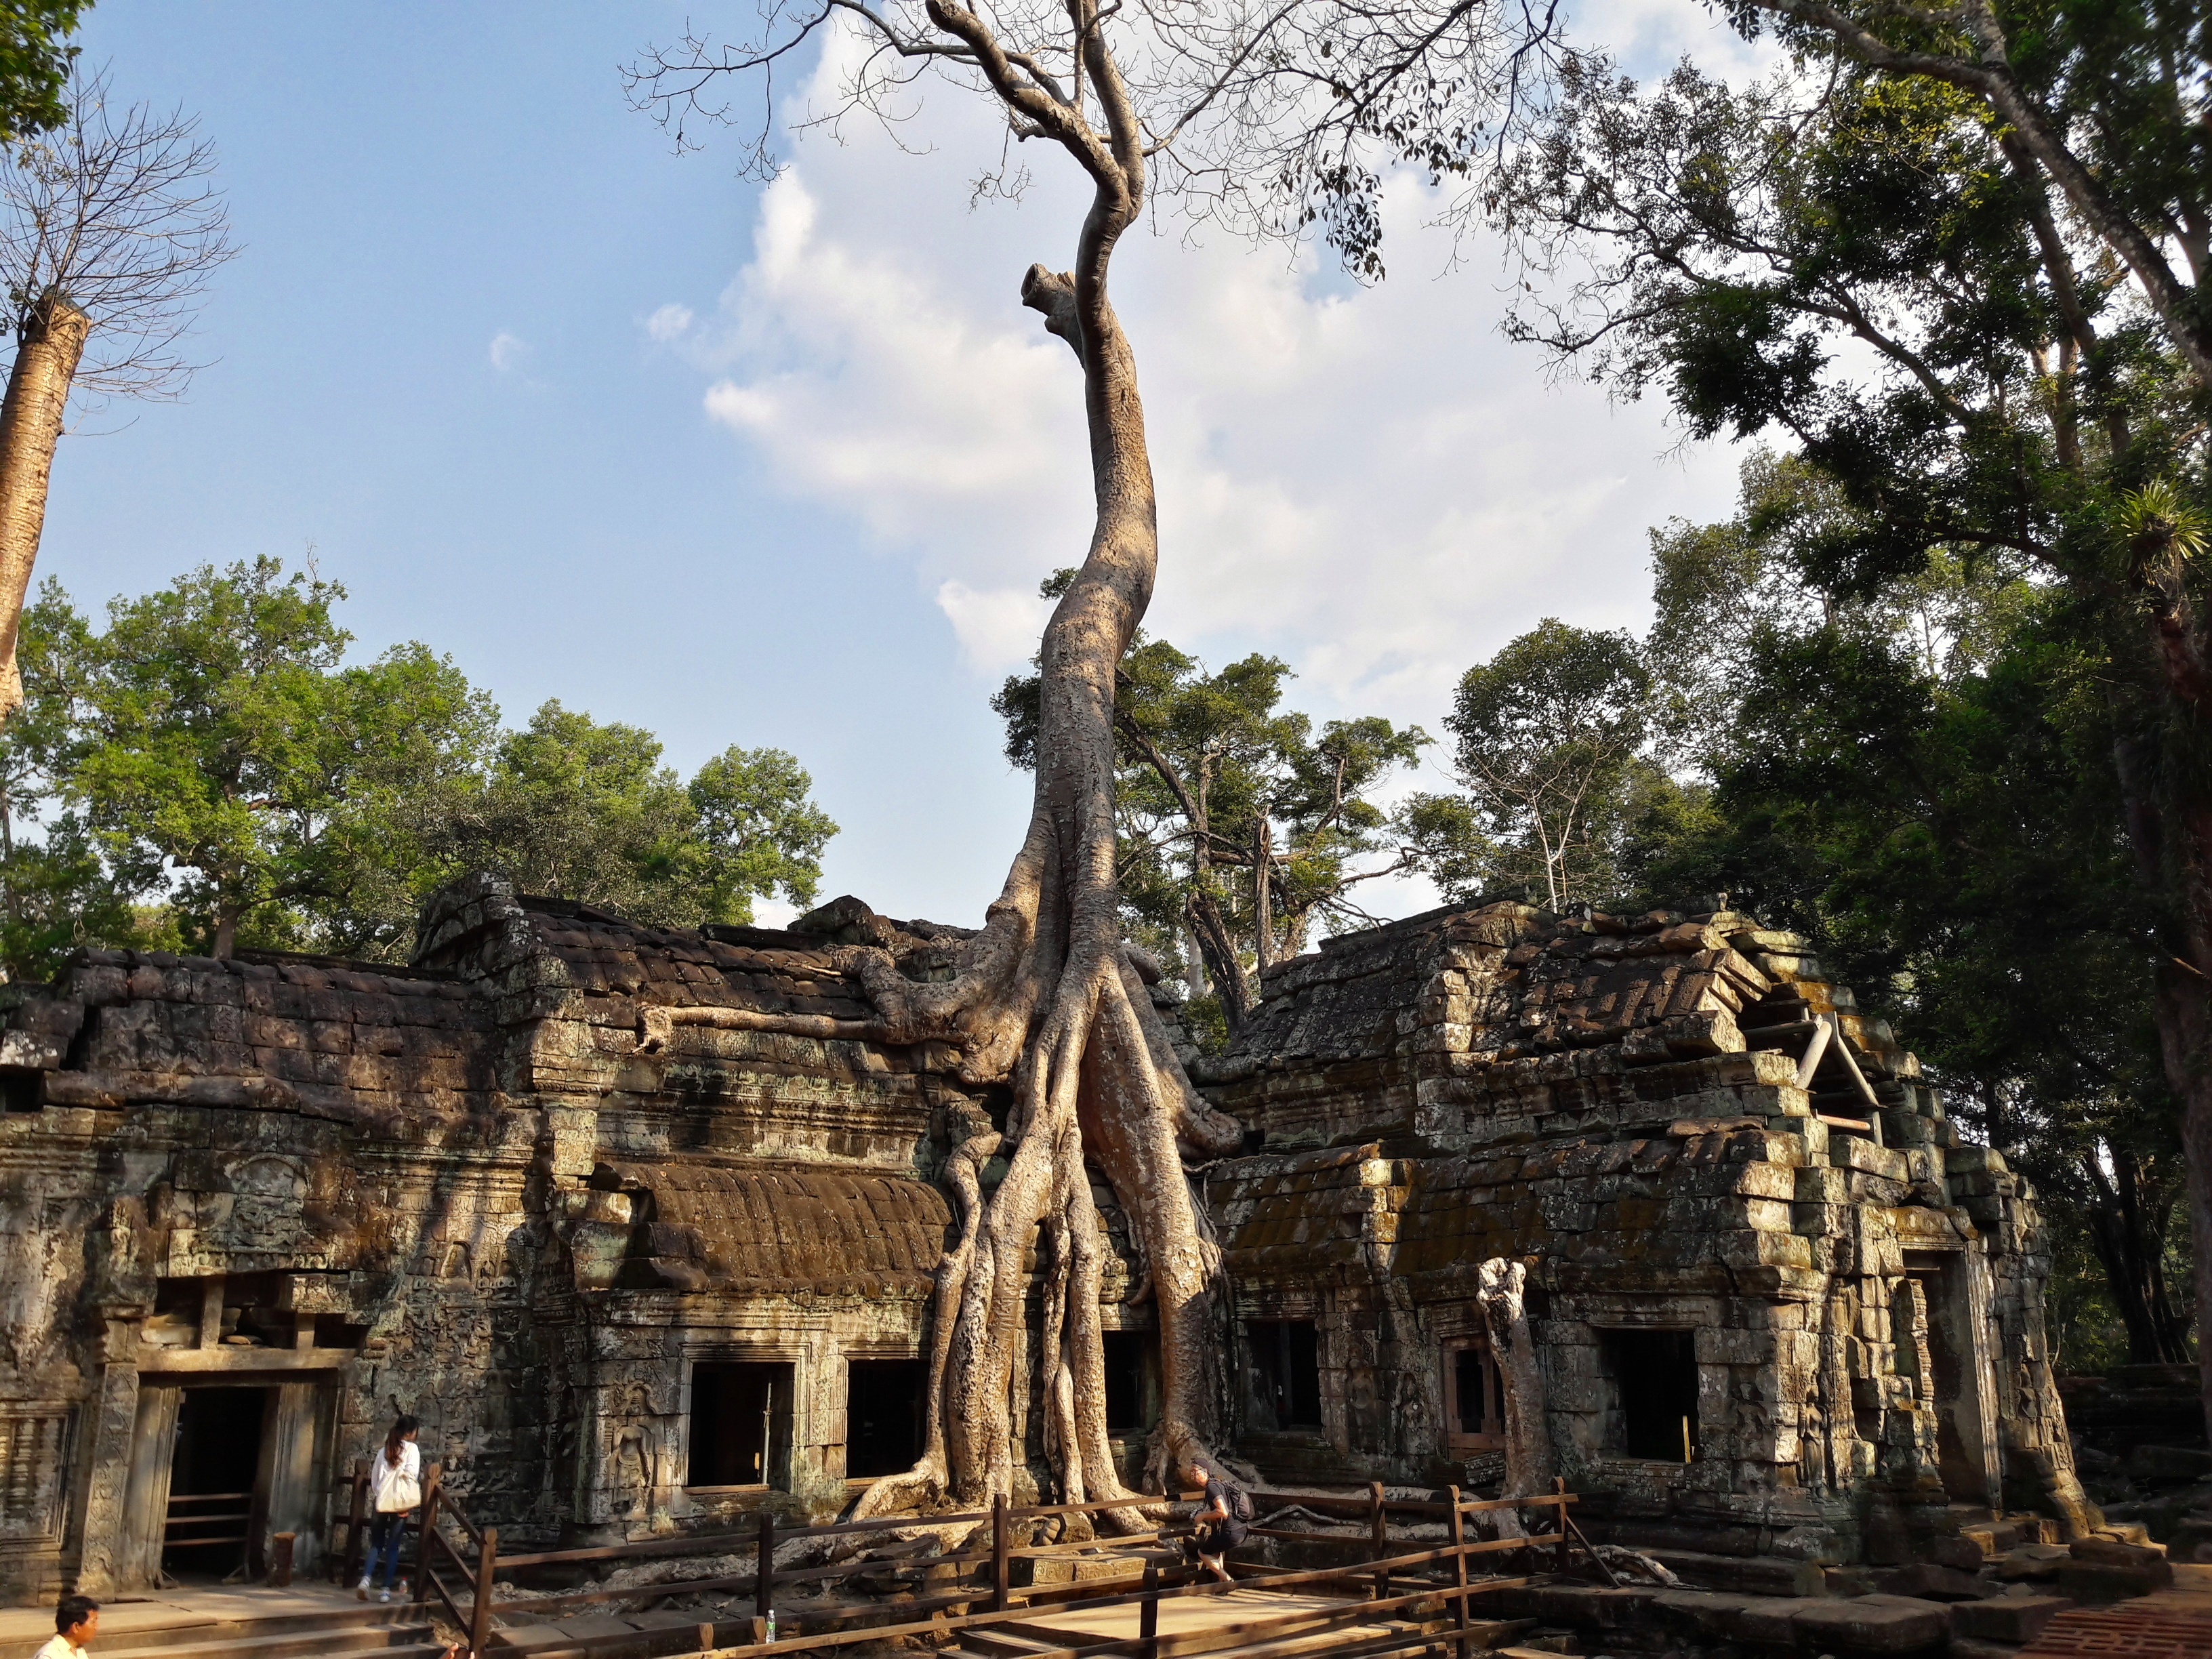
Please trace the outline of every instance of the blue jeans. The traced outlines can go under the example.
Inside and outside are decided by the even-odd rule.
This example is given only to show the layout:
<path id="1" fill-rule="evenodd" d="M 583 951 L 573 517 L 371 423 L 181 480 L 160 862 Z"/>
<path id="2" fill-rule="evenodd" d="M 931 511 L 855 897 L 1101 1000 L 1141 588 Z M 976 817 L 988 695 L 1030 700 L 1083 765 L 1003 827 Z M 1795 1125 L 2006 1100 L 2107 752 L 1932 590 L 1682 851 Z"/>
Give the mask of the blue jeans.
<path id="1" fill-rule="evenodd" d="M 410 1514 L 404 1512 L 380 1512 L 374 1515 L 370 1524 L 368 1555 L 363 1571 L 364 1581 L 374 1582 L 377 1577 L 380 1557 L 384 1558 L 385 1580 L 387 1584 L 397 1584 L 399 1560 Z"/>

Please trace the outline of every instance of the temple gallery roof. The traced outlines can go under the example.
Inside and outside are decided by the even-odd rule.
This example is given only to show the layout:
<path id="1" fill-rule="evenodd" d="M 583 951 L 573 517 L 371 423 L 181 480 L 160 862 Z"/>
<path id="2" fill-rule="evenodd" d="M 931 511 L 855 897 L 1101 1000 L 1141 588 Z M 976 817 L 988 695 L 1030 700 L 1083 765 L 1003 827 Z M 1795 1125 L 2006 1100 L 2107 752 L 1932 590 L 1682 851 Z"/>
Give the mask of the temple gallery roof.
<path id="1" fill-rule="evenodd" d="M 796 1288 L 852 1294 L 910 1293 L 927 1287 L 949 1242 L 951 1217 L 946 1200 L 934 1185 L 895 1175 L 792 1165 L 708 1166 L 678 1164 L 601 1163 L 590 1178 L 592 1189 L 630 1194 L 638 1234 L 631 1248 L 664 1285 L 681 1290 L 777 1292 Z"/>
<path id="2" fill-rule="evenodd" d="M 1321 949 L 1269 969 L 1261 1000 L 1233 1047 L 1198 1066 L 1201 1080 L 1230 1082 L 1265 1067 L 1384 1059 L 1424 1044 L 1502 1062 L 1612 1045 L 1630 1066 L 1761 1046 L 1747 1041 L 1737 1018 L 1762 1000 L 1793 1000 L 1808 982 L 1820 981 L 1814 1005 L 1839 1016 L 1853 1045 L 1884 1072 L 1904 1059 L 1881 1022 L 1859 1018 L 1845 989 L 1830 987 L 1805 940 L 1739 912 L 1655 910 L 1638 916 L 1560 917 L 1516 902 L 1494 902 L 1447 908 L 1324 942 Z"/>

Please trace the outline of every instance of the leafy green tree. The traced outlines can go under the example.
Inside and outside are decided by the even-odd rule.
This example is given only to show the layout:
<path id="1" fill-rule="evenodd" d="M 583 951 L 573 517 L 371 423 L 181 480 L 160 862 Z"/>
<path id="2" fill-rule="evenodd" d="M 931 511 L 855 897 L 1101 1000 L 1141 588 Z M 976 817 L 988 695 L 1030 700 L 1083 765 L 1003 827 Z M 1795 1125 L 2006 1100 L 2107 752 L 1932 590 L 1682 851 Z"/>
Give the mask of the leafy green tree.
<path id="1" fill-rule="evenodd" d="M 1933 561 L 1918 583 L 1859 599 L 1826 591 L 1808 567 L 1804 468 L 1760 456 L 1746 466 L 1746 510 L 1729 525 L 1672 527 L 1654 536 L 1660 605 L 1651 638 L 1705 652 L 1677 671 L 1700 689 L 1701 759 L 1714 780 L 1711 820 L 1641 861 L 1647 891 L 1715 889 L 1814 938 L 1833 969 L 1918 1052 L 1960 1115 L 2036 1181 L 2061 1235 L 2097 1265 L 2129 1354 L 2141 1362 L 2186 1358 L 2178 1110 L 2161 1070 L 2144 945 L 2156 923 L 2117 820 L 2105 662 L 2062 589 L 1952 561 Z"/>
<path id="2" fill-rule="evenodd" d="M 649 922 L 674 927 L 751 921 L 751 899 L 780 890 L 793 904 L 811 903 L 818 881 L 820 853 L 838 827 L 807 799 L 811 780 L 792 756 L 779 750 L 732 748 L 704 765 L 688 786 L 661 762 L 662 744 L 650 733 L 623 723 L 599 723 L 556 702 L 542 705 L 526 728 L 503 736 L 488 775 L 475 790 L 447 800 L 422 833 L 445 869 L 491 869 L 525 890 L 586 901 Z"/>
<path id="3" fill-rule="evenodd" d="M 10 143 L 61 125 L 70 114 L 64 94 L 79 49 L 67 42 L 92 0 L 7 0 L 0 5 L 0 143 Z"/>
<path id="4" fill-rule="evenodd" d="M 1413 809 L 1429 832 L 1424 848 L 1449 891 L 1521 891 L 1553 909 L 1612 896 L 1622 888 L 1621 846 L 1629 822 L 1673 787 L 1645 753 L 1653 731 L 1652 682 L 1637 641 L 1628 633 L 1585 630 L 1548 618 L 1462 676 L 1446 726 L 1456 738 L 1456 770 L 1467 792 L 1464 817 L 1424 800 Z"/>
<path id="5" fill-rule="evenodd" d="M 389 959 L 408 953 L 422 900 L 468 868 L 493 868 L 528 890 L 584 899 L 674 927 L 750 920 L 751 899 L 774 891 L 809 902 L 834 823 L 807 798 L 811 781 L 787 753 L 733 747 L 705 764 L 688 786 L 663 765 L 652 735 L 547 704 L 523 732 L 501 733 L 497 711 L 450 660 L 410 642 L 364 665 L 343 662 L 349 637 L 331 615 L 343 589 L 266 558 L 219 572 L 204 567 L 152 595 L 111 602 L 105 629 L 95 629 L 52 582 L 24 615 L 25 705 L 0 736 L 0 944 L 11 974 L 45 975 L 75 945 L 104 942 L 231 952 L 244 945 Z"/>
<path id="6" fill-rule="evenodd" d="M 433 781 L 422 769 L 464 773 L 489 736 L 496 714 L 452 665 L 416 645 L 398 647 L 369 665 L 340 666 L 349 636 L 330 615 L 343 589 L 264 558 L 219 573 L 204 567 L 151 596 L 112 602 L 103 633 L 76 627 L 60 675 L 70 703 L 68 732 L 52 745 L 59 794 L 79 811 L 123 890 L 151 892 L 174 872 L 173 901 L 186 932 L 219 957 L 232 954 L 241 934 L 268 944 L 319 944 L 303 912 L 342 898 L 380 835 L 368 823 L 373 801 Z M 42 604 L 66 605 L 51 586 Z"/>
<path id="7" fill-rule="evenodd" d="M 1431 740 L 1417 727 L 1400 728 L 1378 717 L 1326 722 L 1317 735 L 1309 717 L 1281 707 L 1291 670 L 1279 659 L 1255 653 L 1214 672 L 1166 641 L 1138 637 L 1124 657 L 1116 680 L 1117 876 L 1130 930 L 1187 975 L 1200 1020 L 1218 1006 L 1224 1035 L 1238 1030 L 1255 999 L 1255 976 L 1275 961 L 1301 951 L 1316 920 L 1364 916 L 1352 899 L 1359 884 L 1415 866 L 1396 821 L 1370 797 Z M 1016 766 L 1032 768 L 1039 680 L 1033 675 L 1010 677 L 992 703 L 1007 723 L 1006 754 Z M 1057 598 L 1073 572 L 1060 571 L 1040 586 L 1045 598 Z"/>

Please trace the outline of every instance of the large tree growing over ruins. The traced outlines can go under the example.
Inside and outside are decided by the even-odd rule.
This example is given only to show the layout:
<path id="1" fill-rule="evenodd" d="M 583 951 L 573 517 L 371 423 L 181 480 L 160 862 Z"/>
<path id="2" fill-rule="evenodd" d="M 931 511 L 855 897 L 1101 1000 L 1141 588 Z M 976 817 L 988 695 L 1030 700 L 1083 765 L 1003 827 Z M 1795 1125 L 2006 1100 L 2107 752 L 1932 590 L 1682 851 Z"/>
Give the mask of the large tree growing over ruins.
<path id="1" fill-rule="evenodd" d="M 1221 208 L 1248 224 L 1294 234 L 1317 222 L 1356 270 L 1381 270 L 1382 184 L 1399 163 L 1467 185 L 1446 214 L 1465 226 L 1503 216 L 1572 299 L 1525 331 L 1636 390 L 1662 391 L 1696 433 L 1784 428 L 1840 483 L 1875 532 L 1831 550 L 1836 586 L 1863 592 L 1914 578 L 1939 549 L 2020 552 L 2073 595 L 2109 659 L 2120 828 L 2158 915 L 2139 943 L 2154 973 L 2151 1002 L 2169 1085 L 2183 1103 L 2200 1325 L 2212 1302 L 2212 793 L 2204 734 L 2212 710 L 2204 406 L 2212 392 L 2212 125 L 2207 118 L 2212 40 L 2199 9 L 2130 1 L 2057 8 L 2027 0 L 1730 0 L 1723 9 L 1743 34 L 1779 36 L 1795 67 L 1759 88 L 1730 89 L 1687 65 L 1656 90 L 1620 83 L 1605 63 L 1553 51 L 1553 12 L 1518 9 L 1515 62 L 1563 74 L 1507 107 L 1547 117 L 1525 149 L 1480 77 L 1466 77 L 1452 26 L 1479 0 L 1400 0 L 1358 9 L 1364 32 L 1328 33 L 1346 0 L 1305 0 L 1287 10 L 1236 12 L 1224 27 L 1255 69 L 1249 100 L 1270 113 L 1218 152 Z M 2198 1346 L 2212 1413 L 2212 1343 Z"/>
<path id="2" fill-rule="evenodd" d="M 962 1201 L 962 1230 L 939 1275 L 926 1454 L 914 1472 L 883 1483 L 862 1501 L 865 1513 L 1012 1490 L 1024 1458 L 1012 1409 L 1028 1284 L 1024 1258 L 1042 1227 L 1048 1277 L 1038 1366 L 1047 1454 L 1067 1500 L 1122 1495 L 1108 1450 L 1098 1296 L 1100 1233 L 1085 1164 L 1102 1170 L 1132 1219 L 1157 1308 L 1164 1399 L 1146 1483 L 1154 1490 L 1216 1430 L 1219 1404 L 1218 1263 L 1182 1169 L 1183 1147 L 1219 1153 L 1239 1144 L 1242 1130 L 1200 1100 L 1182 1071 L 1123 938 L 1116 857 L 1115 672 L 1152 597 L 1158 552 L 1154 489 L 1133 351 L 1109 294 L 1111 262 L 1179 136 L 1209 120 L 1231 77 L 1161 46 L 1174 5 L 1130 12 L 1092 0 L 979 7 L 947 0 L 876 8 L 856 0 L 816 0 L 773 11 L 763 38 L 726 51 L 692 40 L 634 70 L 634 93 L 675 124 L 730 112 L 720 86 L 746 76 L 763 100 L 752 159 L 766 166 L 770 76 L 806 43 L 847 28 L 860 45 L 845 87 L 853 108 L 877 107 L 928 70 L 998 106 L 1014 139 L 1056 151 L 1088 181 L 1091 197 L 1066 270 L 1036 264 L 1021 280 L 1020 298 L 1076 356 L 1089 431 L 1097 512 L 1085 558 L 1050 617 L 1040 650 L 1033 811 L 1002 891 L 947 982 L 921 983 L 885 949 L 849 947 L 841 964 L 865 985 L 878 1010 L 870 1033 L 886 1041 L 948 1042 L 970 1084 L 1011 1083 L 1013 1098 L 1003 1130 L 975 1133 L 952 1154 L 947 1176 Z M 1004 1155 L 1006 1175 L 986 1197 L 977 1177 L 993 1154 Z"/>

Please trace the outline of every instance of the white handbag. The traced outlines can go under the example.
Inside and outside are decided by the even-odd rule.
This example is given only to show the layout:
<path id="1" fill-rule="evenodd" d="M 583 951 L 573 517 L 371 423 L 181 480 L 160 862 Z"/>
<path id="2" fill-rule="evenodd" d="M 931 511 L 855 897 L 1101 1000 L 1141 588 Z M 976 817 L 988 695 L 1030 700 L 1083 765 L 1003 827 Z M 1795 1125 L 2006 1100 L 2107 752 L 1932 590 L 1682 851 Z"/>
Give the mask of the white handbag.
<path id="1" fill-rule="evenodd" d="M 380 1513 L 403 1513 L 413 1510 L 422 1504 L 422 1496 L 418 1478 L 403 1469 L 394 1469 L 389 1474 L 378 1496 L 376 1507 Z"/>

